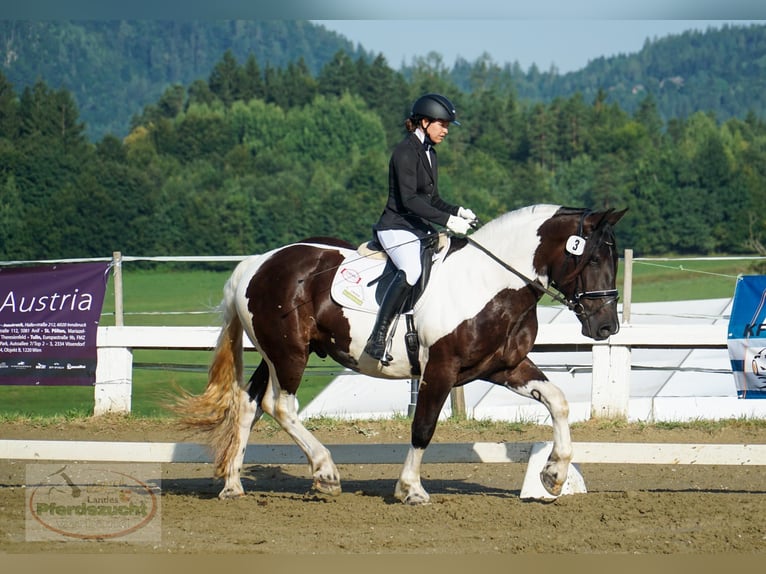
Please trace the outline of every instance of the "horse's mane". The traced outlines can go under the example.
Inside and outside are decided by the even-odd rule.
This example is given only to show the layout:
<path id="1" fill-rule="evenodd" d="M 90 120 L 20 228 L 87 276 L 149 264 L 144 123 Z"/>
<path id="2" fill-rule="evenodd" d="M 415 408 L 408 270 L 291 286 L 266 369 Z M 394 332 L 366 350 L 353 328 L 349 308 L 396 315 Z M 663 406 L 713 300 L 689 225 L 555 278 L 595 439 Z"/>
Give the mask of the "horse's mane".
<path id="1" fill-rule="evenodd" d="M 560 206 L 549 204 L 537 204 L 520 208 L 507 212 L 488 222 L 479 229 L 473 235 L 478 239 L 491 240 L 496 238 L 497 235 L 502 233 L 503 236 L 497 239 L 503 240 L 507 238 L 508 233 L 520 228 L 522 223 L 533 221 L 538 221 L 550 218 L 562 209 Z"/>
<path id="2" fill-rule="evenodd" d="M 584 253 L 579 259 L 577 265 L 567 277 L 565 282 L 579 274 L 584 266 L 588 264 L 595 252 L 604 241 L 609 242 L 614 242 L 614 231 L 608 221 L 608 216 L 613 210 L 594 212 L 589 209 L 581 207 L 571 207 L 549 204 L 536 204 L 510 211 L 488 222 L 472 235 L 479 242 L 486 245 L 515 245 L 511 234 L 529 232 L 529 223 L 537 227 L 550 220 L 552 224 L 559 218 L 573 218 L 578 221 L 592 214 L 600 215 L 598 221 L 592 226 Z M 576 228 L 568 233 L 576 233 Z"/>

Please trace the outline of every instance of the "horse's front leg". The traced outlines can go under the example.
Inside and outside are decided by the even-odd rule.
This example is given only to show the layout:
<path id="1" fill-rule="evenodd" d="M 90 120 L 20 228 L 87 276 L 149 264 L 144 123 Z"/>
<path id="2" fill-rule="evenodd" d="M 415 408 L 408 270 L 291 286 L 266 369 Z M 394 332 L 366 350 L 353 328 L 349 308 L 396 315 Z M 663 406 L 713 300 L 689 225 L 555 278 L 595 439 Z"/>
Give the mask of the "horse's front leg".
<path id="1" fill-rule="evenodd" d="M 572 456 L 572 445 L 568 418 L 569 414 L 569 408 L 568 403 L 563 393 L 557 386 L 550 382 L 534 363 L 527 358 L 520 365 L 511 371 L 505 371 L 490 378 L 494 382 L 504 385 L 520 395 L 539 401 L 545 406 L 551 415 L 553 434 L 553 447 L 550 455 L 540 475 L 543 486 L 551 494 L 555 496 L 559 495 L 566 480 Z"/>
<path id="2" fill-rule="evenodd" d="M 421 466 L 424 453 L 433 436 L 441 410 L 451 388 L 445 385 L 441 386 L 429 384 L 421 379 L 416 407 L 411 428 L 411 445 L 399 478 L 396 485 L 394 495 L 399 500 L 410 505 L 420 505 L 429 503 L 430 497 L 422 485 L 421 480 Z"/>

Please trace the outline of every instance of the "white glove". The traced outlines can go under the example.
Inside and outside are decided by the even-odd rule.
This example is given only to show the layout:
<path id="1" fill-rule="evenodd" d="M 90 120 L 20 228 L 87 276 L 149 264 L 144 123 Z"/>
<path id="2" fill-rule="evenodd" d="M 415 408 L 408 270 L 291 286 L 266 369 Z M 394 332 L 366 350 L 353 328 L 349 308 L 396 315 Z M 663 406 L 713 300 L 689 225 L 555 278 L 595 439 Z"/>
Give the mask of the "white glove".
<path id="1" fill-rule="evenodd" d="M 447 229 L 452 232 L 456 234 L 465 235 L 470 228 L 470 222 L 467 220 L 460 217 L 450 215 L 448 220 L 446 224 Z"/>
<path id="2" fill-rule="evenodd" d="M 469 221 L 473 221 L 477 219 L 477 217 L 473 211 L 469 209 L 463 207 L 459 207 L 457 215 L 460 217 Z"/>

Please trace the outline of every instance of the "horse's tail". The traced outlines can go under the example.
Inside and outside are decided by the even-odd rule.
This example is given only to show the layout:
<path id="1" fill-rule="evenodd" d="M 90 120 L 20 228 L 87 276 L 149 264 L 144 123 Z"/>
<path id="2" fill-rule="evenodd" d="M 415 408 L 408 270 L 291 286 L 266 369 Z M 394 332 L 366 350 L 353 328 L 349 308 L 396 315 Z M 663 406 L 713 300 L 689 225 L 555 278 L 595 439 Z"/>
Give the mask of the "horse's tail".
<path id="1" fill-rule="evenodd" d="M 215 457 L 215 476 L 220 477 L 226 474 L 226 466 L 238 449 L 238 432 L 240 412 L 240 402 L 245 391 L 243 381 L 243 326 L 236 307 L 236 289 L 239 267 L 228 281 L 224 289 L 224 298 L 221 304 L 223 319 L 223 327 L 219 335 L 211 364 L 209 368 L 207 386 L 202 394 L 196 396 L 183 390 L 172 408 L 180 417 L 180 421 L 183 426 L 205 432 Z"/>

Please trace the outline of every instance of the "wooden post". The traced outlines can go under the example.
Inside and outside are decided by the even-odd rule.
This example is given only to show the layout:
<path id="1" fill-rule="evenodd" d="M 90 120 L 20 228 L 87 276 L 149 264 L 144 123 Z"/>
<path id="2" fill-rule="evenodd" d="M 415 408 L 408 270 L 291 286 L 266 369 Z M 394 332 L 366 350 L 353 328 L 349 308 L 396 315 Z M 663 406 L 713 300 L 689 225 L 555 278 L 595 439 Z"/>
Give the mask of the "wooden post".
<path id="1" fill-rule="evenodd" d="M 451 406 L 452 414 L 452 418 L 463 419 L 467 418 L 464 393 L 464 387 L 454 387 L 450 393 Z"/>
<path id="2" fill-rule="evenodd" d="M 625 270 L 624 270 L 623 293 L 623 304 L 622 323 L 630 323 L 632 291 L 633 259 L 633 253 L 632 249 L 626 249 L 624 257 Z"/>
<path id="3" fill-rule="evenodd" d="M 122 275 L 122 259 L 121 252 L 115 251 L 113 254 L 113 267 L 114 287 L 115 309 L 115 326 L 124 326 L 123 290 Z"/>

